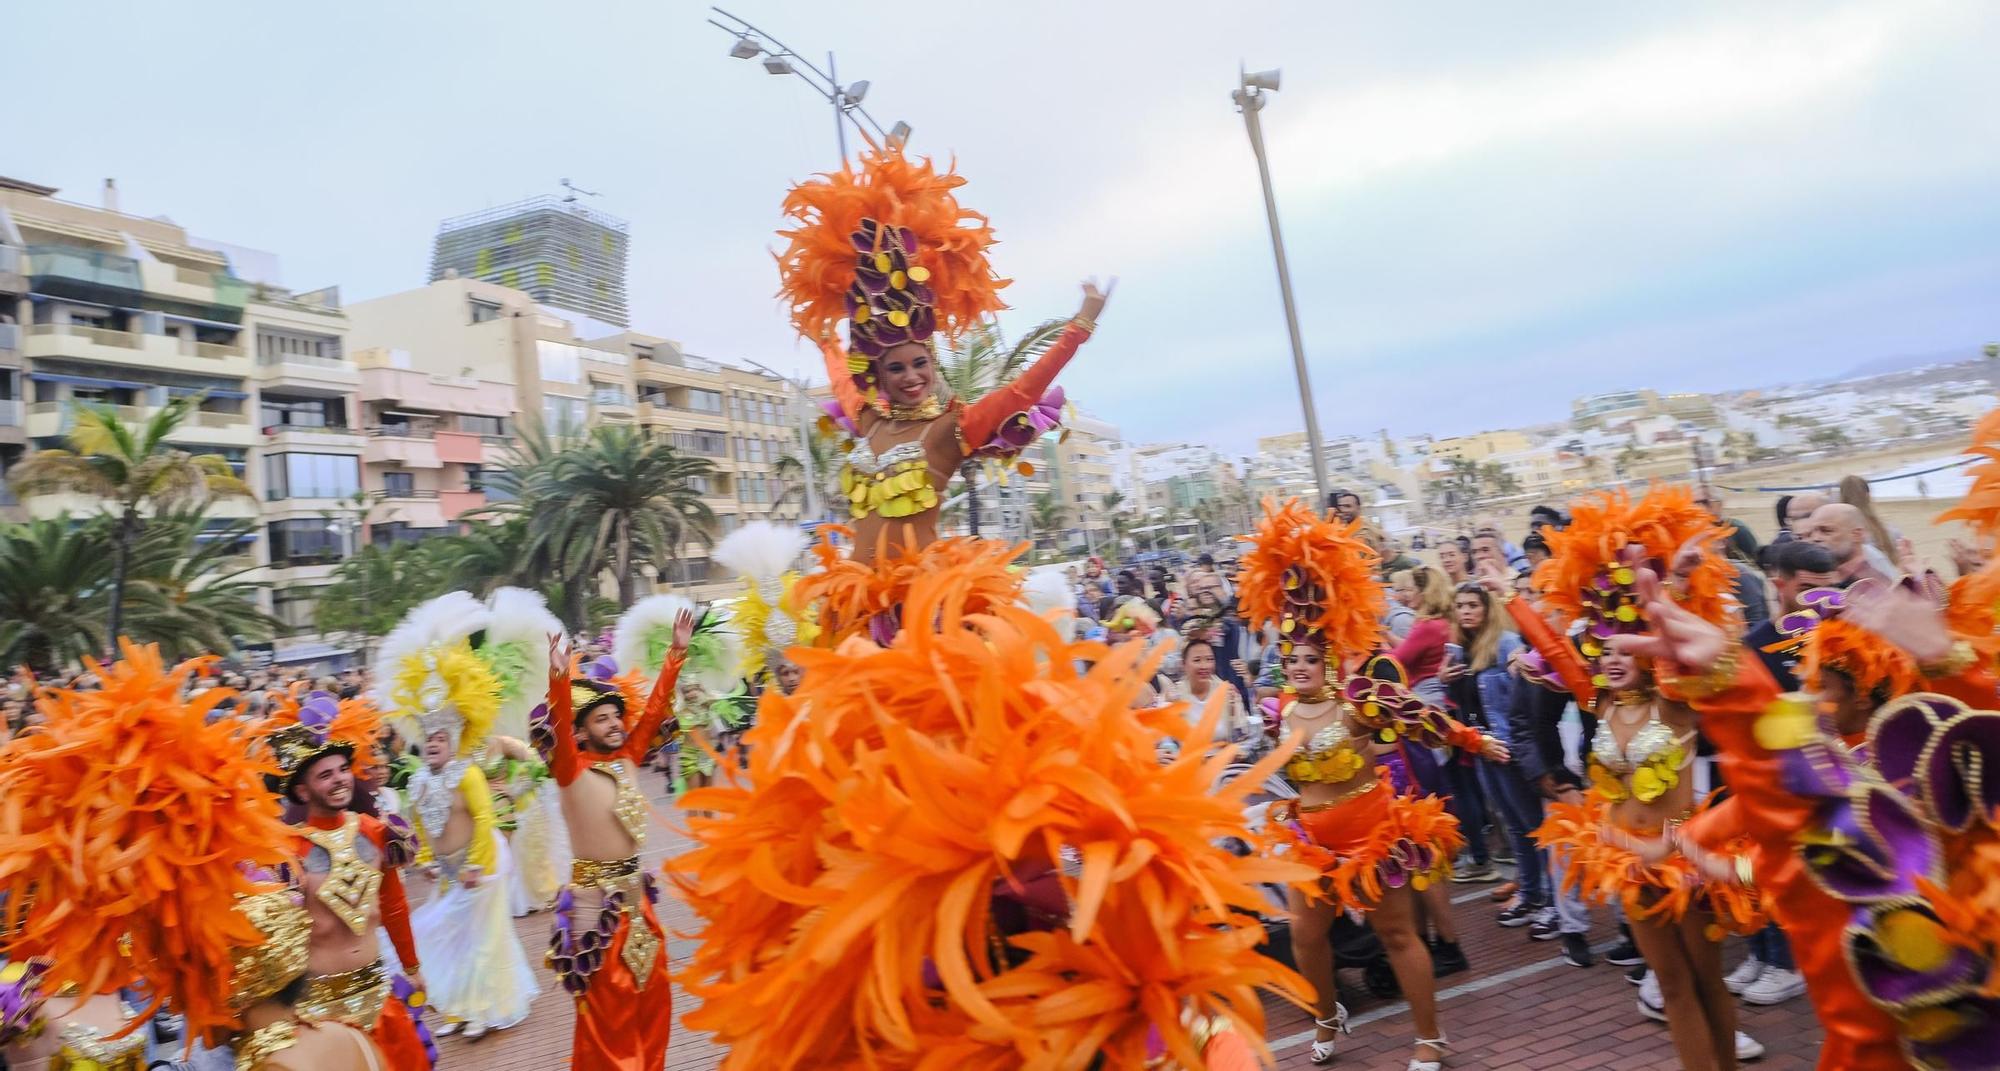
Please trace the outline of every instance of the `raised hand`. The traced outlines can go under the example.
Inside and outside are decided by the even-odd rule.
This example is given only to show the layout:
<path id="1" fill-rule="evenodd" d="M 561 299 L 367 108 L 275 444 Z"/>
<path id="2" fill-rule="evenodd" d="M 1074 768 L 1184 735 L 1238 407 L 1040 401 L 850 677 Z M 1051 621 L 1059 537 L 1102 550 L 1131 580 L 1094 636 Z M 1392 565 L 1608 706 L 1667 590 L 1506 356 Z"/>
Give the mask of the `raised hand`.
<path id="1" fill-rule="evenodd" d="M 571 660 L 566 637 L 560 633 L 549 636 L 549 671 L 552 676 L 568 676 L 571 666 Z"/>
<path id="2" fill-rule="evenodd" d="M 695 626 L 694 614 L 688 610 L 682 610 L 676 618 L 673 631 L 672 648 L 676 655 L 685 652 L 691 640 Z"/>
<path id="3" fill-rule="evenodd" d="M 1864 581 L 1851 587 L 1847 593 L 1843 618 L 1880 636 L 1908 652 L 1920 662 L 1938 662 L 1948 657 L 1954 639 L 1934 602 L 1898 585 L 1885 585 Z"/>
<path id="4" fill-rule="evenodd" d="M 1115 289 L 1118 279 L 1113 275 L 1100 291 L 1096 277 L 1092 277 L 1082 282 L 1083 301 L 1077 317 L 1091 323 L 1095 324 Z"/>
<path id="5" fill-rule="evenodd" d="M 1650 630 L 1646 633 L 1612 636 L 1608 642 L 1613 648 L 1628 654 L 1674 663 L 1686 670 L 1704 671 L 1714 666 L 1730 648 L 1730 639 L 1723 630 L 1683 608 L 1664 592 L 1657 574 L 1646 567 L 1638 571 L 1637 589 Z"/>

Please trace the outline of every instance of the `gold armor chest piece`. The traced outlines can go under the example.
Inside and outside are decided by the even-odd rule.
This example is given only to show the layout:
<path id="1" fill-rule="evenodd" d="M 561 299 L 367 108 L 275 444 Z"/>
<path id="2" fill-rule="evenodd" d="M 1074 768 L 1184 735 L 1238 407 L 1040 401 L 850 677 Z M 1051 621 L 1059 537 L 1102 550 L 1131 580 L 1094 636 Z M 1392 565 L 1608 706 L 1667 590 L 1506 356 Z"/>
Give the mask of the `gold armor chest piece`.
<path id="1" fill-rule="evenodd" d="M 326 856 L 322 862 L 315 851 L 307 860 L 307 871 L 314 872 L 324 865 L 324 875 L 314 895 L 357 935 L 365 934 L 376 908 L 383 877 L 377 862 L 364 858 L 361 850 L 360 817 L 350 812 L 342 826 L 328 831 L 307 826 L 301 830 L 303 836 Z M 375 854 L 370 842 L 369 855 Z"/>
<path id="2" fill-rule="evenodd" d="M 624 759 L 594 762 L 591 768 L 611 778 L 616 784 L 613 812 L 622 826 L 640 848 L 645 844 L 649 822 L 645 797 L 638 787 L 635 778 Z"/>

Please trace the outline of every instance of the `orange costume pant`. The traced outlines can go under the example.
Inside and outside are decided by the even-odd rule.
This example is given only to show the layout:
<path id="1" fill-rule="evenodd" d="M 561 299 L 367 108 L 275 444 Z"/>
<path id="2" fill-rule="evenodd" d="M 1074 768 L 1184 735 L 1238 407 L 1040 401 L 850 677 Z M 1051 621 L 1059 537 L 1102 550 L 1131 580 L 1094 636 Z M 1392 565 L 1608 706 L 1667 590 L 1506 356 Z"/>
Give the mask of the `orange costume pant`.
<path id="1" fill-rule="evenodd" d="M 668 974 L 664 934 L 651 904 L 639 896 L 638 913 L 628 912 L 607 949 L 602 967 L 590 977 L 588 989 L 577 997 L 572 1063 L 574 1071 L 659 1071 L 665 1064 L 672 1024 L 671 986 Z M 659 945 L 643 989 L 621 957 L 633 925 L 645 925 Z"/>
<path id="2" fill-rule="evenodd" d="M 384 1067 L 389 1071 L 431 1071 L 433 1064 L 406 1005 L 392 996 L 386 1003 L 376 1022 L 371 1035 L 384 1060 Z"/>

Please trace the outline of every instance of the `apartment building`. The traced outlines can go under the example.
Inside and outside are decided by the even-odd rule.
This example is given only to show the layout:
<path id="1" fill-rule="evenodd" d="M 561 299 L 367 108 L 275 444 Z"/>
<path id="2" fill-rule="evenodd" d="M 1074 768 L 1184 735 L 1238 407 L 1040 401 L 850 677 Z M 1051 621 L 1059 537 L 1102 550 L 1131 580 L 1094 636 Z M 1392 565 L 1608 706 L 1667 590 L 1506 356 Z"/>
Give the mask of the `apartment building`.
<path id="1" fill-rule="evenodd" d="M 1110 423 L 1078 412 L 1066 423 L 1067 435 L 1042 439 L 1052 463 L 1048 466 L 1056 491 L 1065 508 L 1064 523 L 1072 532 L 1071 542 L 1087 549 L 1108 546 L 1112 535 L 1110 512 L 1102 508 L 1105 497 L 1117 489 L 1115 477 L 1119 452 L 1125 447 L 1119 427 Z"/>
<path id="2" fill-rule="evenodd" d="M 458 531 L 465 516 L 488 504 L 487 473 L 507 460 L 519 411 L 516 390 L 510 383 L 480 375 L 436 371 L 438 356 L 396 348 L 370 347 L 354 351 L 353 362 L 359 376 L 360 420 L 366 436 L 360 459 L 363 531 L 368 542 L 382 547 Z"/>
<path id="3" fill-rule="evenodd" d="M 234 274 L 225 255 L 200 245 L 174 223 L 118 212 L 115 188 L 107 181 L 103 205 L 93 206 L 58 199 L 54 188 L 0 178 L 0 465 L 10 465 L 25 450 L 62 446 L 82 402 L 110 406 L 126 421 L 145 421 L 175 396 L 200 396 L 200 407 L 170 440 L 190 453 L 219 455 L 239 474 L 246 473 L 257 437 L 244 321 L 253 286 Z M 39 496 L 28 507 L 35 517 L 95 510 L 97 503 L 67 496 Z M 211 510 L 218 519 L 256 517 L 256 504 L 230 500 Z M 10 516 L 24 512 L 10 503 Z"/>

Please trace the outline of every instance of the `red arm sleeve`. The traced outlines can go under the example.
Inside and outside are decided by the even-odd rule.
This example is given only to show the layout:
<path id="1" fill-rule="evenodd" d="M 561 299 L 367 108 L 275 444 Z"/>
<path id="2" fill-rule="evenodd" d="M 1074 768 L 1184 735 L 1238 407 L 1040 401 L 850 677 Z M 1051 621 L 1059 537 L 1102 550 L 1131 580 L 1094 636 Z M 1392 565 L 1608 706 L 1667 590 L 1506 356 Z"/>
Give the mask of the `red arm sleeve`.
<path id="1" fill-rule="evenodd" d="M 848 366 L 848 355 L 833 337 L 821 340 L 821 348 L 833 395 L 845 414 L 858 424 L 867 407 L 864 398 L 852 379 L 853 373 Z"/>
<path id="2" fill-rule="evenodd" d="M 1784 786 L 1780 756 L 1757 742 L 1756 727 L 1759 718 L 1779 695 L 1778 687 L 1759 659 L 1744 657 L 1734 682 L 1714 694 L 1699 698 L 1673 696 L 1663 682 L 1662 693 L 1685 703 L 1699 714 L 1701 730 L 1719 752 L 1724 781 L 1730 787 L 1732 818 L 1697 822 L 1696 841 L 1706 847 L 1722 843 L 1712 837 L 1723 827 L 1710 825 L 1708 821 L 1732 823 L 1758 847 L 1757 867 L 1760 883 L 1793 856 L 1792 834 L 1804 824 L 1816 802 L 1796 795 Z"/>
<path id="3" fill-rule="evenodd" d="M 1989 710 L 2000 704 L 2000 691 L 1991 672 L 1982 665 L 1976 665 L 1955 676 L 1926 680 L 1930 690 L 1958 699 L 1976 710 Z"/>
<path id="4" fill-rule="evenodd" d="M 1389 653 L 1402 666 L 1409 667 L 1412 678 L 1416 677 L 1415 667 L 1421 664 L 1434 649 L 1442 650 L 1441 632 L 1442 622 L 1432 617 L 1416 621 L 1404 638 Z"/>
<path id="5" fill-rule="evenodd" d="M 549 680 L 547 704 L 554 744 L 545 760 L 552 776 L 559 786 L 567 787 L 575 781 L 581 766 L 575 739 L 575 723 L 570 682 L 566 673 L 557 673 L 552 670 Z"/>
<path id="6" fill-rule="evenodd" d="M 649 695 L 646 706 L 628 733 L 625 747 L 626 757 L 642 764 L 653 740 L 672 711 L 672 699 L 675 694 L 678 676 L 685 658 L 685 653 L 672 653 L 665 659 L 661 673 Z"/>
<path id="7" fill-rule="evenodd" d="M 410 911 L 398 868 L 383 866 L 382 883 L 379 893 L 379 907 L 382 924 L 406 972 L 420 970 L 419 956 L 410 926 Z M 380 820 L 364 818 L 361 833 L 373 842 L 378 851 L 387 854 L 387 830 Z"/>
<path id="8" fill-rule="evenodd" d="M 1007 419 L 1039 402 L 1060 372 L 1072 358 L 1080 345 L 1091 336 L 1088 330 L 1073 321 L 1062 332 L 1055 343 L 1026 371 L 1014 381 L 967 405 L 960 419 L 961 446 L 969 453 L 987 444 Z"/>
<path id="9" fill-rule="evenodd" d="M 1589 671 L 1574 646 L 1556 632 L 1535 610 L 1532 604 L 1521 598 L 1507 600 L 1506 606 L 1520 634 L 1551 667 L 1582 709 L 1591 710 L 1596 694 Z"/>

